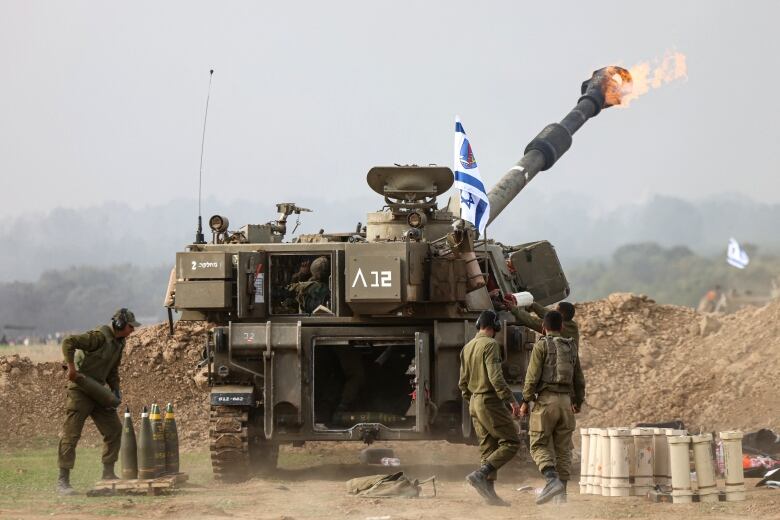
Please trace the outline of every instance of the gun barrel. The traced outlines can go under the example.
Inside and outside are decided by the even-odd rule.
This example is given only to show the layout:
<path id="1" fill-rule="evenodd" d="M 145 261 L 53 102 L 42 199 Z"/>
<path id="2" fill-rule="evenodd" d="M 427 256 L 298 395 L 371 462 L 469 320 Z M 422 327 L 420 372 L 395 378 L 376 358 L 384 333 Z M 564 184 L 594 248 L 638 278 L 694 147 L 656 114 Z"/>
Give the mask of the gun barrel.
<path id="1" fill-rule="evenodd" d="M 577 104 L 560 122 L 548 125 L 527 145 L 523 156 L 493 187 L 488 194 L 491 212 L 489 222 L 493 221 L 518 194 L 539 172 L 549 169 L 571 146 L 573 134 L 581 128 L 587 120 L 598 115 L 601 110 L 620 103 L 622 96 L 630 92 L 632 83 L 630 73 L 625 69 L 613 65 L 595 71 L 592 76 L 582 84 L 580 97 Z"/>

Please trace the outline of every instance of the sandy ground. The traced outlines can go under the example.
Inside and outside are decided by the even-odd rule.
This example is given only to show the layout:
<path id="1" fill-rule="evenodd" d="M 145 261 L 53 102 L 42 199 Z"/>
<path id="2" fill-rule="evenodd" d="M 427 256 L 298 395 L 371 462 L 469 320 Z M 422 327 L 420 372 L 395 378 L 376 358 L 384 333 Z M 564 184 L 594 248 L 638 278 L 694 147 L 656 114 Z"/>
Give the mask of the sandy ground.
<path id="1" fill-rule="evenodd" d="M 401 519 L 470 519 L 487 516 L 493 519 L 540 518 L 584 518 L 593 519 L 656 518 L 717 519 L 780 518 L 780 491 L 750 489 L 746 502 L 730 503 L 678 505 L 672 504 L 653 504 L 642 498 L 606 498 L 573 494 L 566 505 L 536 506 L 532 494 L 513 490 L 519 482 L 503 482 L 496 489 L 512 506 L 507 508 L 487 506 L 459 480 L 439 479 L 436 497 L 413 499 L 364 499 L 347 496 L 342 478 L 304 478 L 306 471 L 294 475 L 288 474 L 273 480 L 255 480 L 239 485 L 188 486 L 174 495 L 147 500 L 132 498 L 122 499 L 119 513 L 110 512 L 112 518 L 160 517 L 193 519 L 225 517 L 282 520 L 327 518 L 332 519 L 388 520 Z M 47 518 L 80 519 L 106 516 L 104 499 L 94 498 L 88 503 L 70 504 L 65 499 L 51 512 L 39 512 L 32 506 L 18 510 L 0 510 L 1 518 Z M 540 485 L 542 480 L 534 479 L 521 482 Z M 406 469 L 409 474 L 420 474 L 411 467 Z"/>
<path id="2" fill-rule="evenodd" d="M 207 412 L 203 380 L 195 370 L 206 326 L 183 323 L 171 339 L 163 325 L 146 328 L 129 341 L 122 369 L 124 395 L 134 412 L 150 402 L 176 402 L 180 436 L 188 465 L 182 468 L 192 476 L 190 485 L 167 497 L 60 498 L 53 492 L 56 458 L 53 441 L 63 419 L 64 383 L 59 363 L 36 363 L 18 356 L 0 358 L 0 518 L 174 518 L 333 519 L 379 520 L 445 518 L 449 519 L 570 518 L 603 519 L 646 518 L 721 519 L 780 518 L 780 491 L 750 488 L 746 502 L 689 505 L 653 504 L 642 498 L 607 498 L 578 495 L 575 485 L 568 505 L 536 507 L 533 494 L 516 490 L 523 485 L 542 486 L 536 470 L 521 459 L 502 472 L 497 491 L 513 505 L 509 508 L 488 507 L 462 480 L 478 460 L 477 448 L 440 442 L 398 443 L 392 446 L 405 465 L 401 467 L 411 478 L 437 477 L 437 497 L 416 499 L 363 499 L 347 496 L 344 483 L 355 476 L 389 472 L 387 468 L 357 464 L 358 443 L 308 443 L 302 448 L 283 448 L 281 469 L 273 478 L 257 479 L 238 485 L 220 485 L 213 481 L 205 448 Z M 586 410 L 578 416 L 578 426 L 628 425 L 636 422 L 682 418 L 691 431 L 740 428 L 748 432 L 764 426 L 780 430 L 780 401 L 774 397 L 780 357 L 765 353 L 777 351 L 780 334 L 780 301 L 725 317 L 704 316 L 686 308 L 658 305 L 645 297 L 618 294 L 577 307 L 583 337 L 582 358 L 589 386 Z M 87 422 L 74 480 L 82 491 L 99 475 L 99 443 L 94 426 Z"/>
<path id="3" fill-rule="evenodd" d="M 754 487 L 756 480 L 748 480 L 747 500 L 743 502 L 681 505 L 651 503 L 642 497 L 614 498 L 579 495 L 575 484 L 567 505 L 535 506 L 533 493 L 516 491 L 518 487 L 526 485 L 541 487 L 542 481 L 532 466 L 520 459 L 501 472 L 497 491 L 512 504 L 509 508 L 487 506 L 463 481 L 463 476 L 474 468 L 468 460 L 477 457 L 476 448 L 448 445 L 444 443 L 409 443 L 395 446 L 401 459 L 414 462 L 399 468 L 412 478 L 421 479 L 437 475 L 436 497 L 429 485 L 424 486 L 424 497 L 417 499 L 365 499 L 346 495 L 345 481 L 352 477 L 386 472 L 384 467 L 341 462 L 333 458 L 333 446 L 317 446 L 286 450 L 287 467 L 279 470 L 272 478 L 256 479 L 240 484 L 227 485 L 214 483 L 207 475 L 206 453 L 188 459 L 194 471 L 192 482 L 174 494 L 156 497 L 60 498 L 49 490 L 4 502 L 0 509 L 0 519 L 34 519 L 41 518 L 85 519 L 109 516 L 113 518 L 237 518 L 279 520 L 317 519 L 392 520 L 491 518 L 495 520 L 525 518 L 581 518 L 588 519 L 661 518 L 709 519 L 780 518 L 780 491 Z M 346 444 L 337 446 L 341 460 L 354 460 L 361 445 Z M 89 454 L 97 462 L 98 452 Z"/>

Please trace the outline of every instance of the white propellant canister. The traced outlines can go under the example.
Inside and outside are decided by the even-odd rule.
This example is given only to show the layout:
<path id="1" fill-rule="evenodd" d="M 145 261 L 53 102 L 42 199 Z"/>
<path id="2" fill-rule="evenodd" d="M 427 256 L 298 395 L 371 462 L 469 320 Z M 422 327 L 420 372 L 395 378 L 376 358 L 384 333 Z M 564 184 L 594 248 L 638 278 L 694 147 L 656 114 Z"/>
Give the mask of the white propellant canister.
<path id="1" fill-rule="evenodd" d="M 631 486 L 629 477 L 630 471 L 630 460 L 633 449 L 633 440 L 630 429 L 625 428 L 609 429 L 610 451 L 610 480 L 609 495 L 626 497 L 631 495 Z"/>
<path id="2" fill-rule="evenodd" d="M 589 464 L 590 436 L 588 428 L 580 428 L 581 439 L 580 460 L 580 480 L 579 482 L 580 494 L 587 494 L 588 492 L 587 488 L 590 476 Z"/>
<path id="3" fill-rule="evenodd" d="M 516 306 L 521 307 L 528 307 L 534 303 L 534 296 L 529 292 L 525 291 L 523 292 L 513 293 L 512 295 L 515 301 Z"/>
<path id="4" fill-rule="evenodd" d="M 745 499 L 744 472 L 742 462 L 742 443 L 743 433 L 740 431 L 727 431 L 719 434 L 723 444 L 725 469 L 725 489 L 726 501 L 741 501 Z"/>
<path id="5" fill-rule="evenodd" d="M 588 487 L 586 491 L 589 495 L 601 495 L 601 488 L 600 486 L 597 492 L 595 488 L 596 484 L 601 485 L 601 477 L 598 476 L 596 471 L 597 465 L 597 456 L 599 445 L 599 428 L 588 428 L 588 437 L 590 440 L 590 446 L 588 446 Z"/>
<path id="6" fill-rule="evenodd" d="M 713 438 L 711 433 L 692 436 L 693 451 L 694 457 L 694 465 L 697 478 L 698 494 L 700 502 L 718 502 L 718 491 L 716 485 L 713 461 L 712 442 Z"/>
<path id="7" fill-rule="evenodd" d="M 611 463 L 609 429 L 605 428 L 600 431 L 600 442 L 601 454 L 600 458 L 601 476 L 601 496 L 610 496 L 611 478 Z"/>
<path id="8" fill-rule="evenodd" d="M 673 503 L 691 503 L 693 500 L 693 493 L 691 487 L 690 456 L 690 450 L 691 436 L 680 435 L 678 436 L 667 436 L 667 440 L 669 449 L 669 460 L 671 476 L 672 492 L 672 497 Z"/>
<path id="9" fill-rule="evenodd" d="M 591 475 L 591 494 L 600 495 L 602 490 L 601 486 L 602 478 L 601 450 L 602 438 L 600 428 L 590 428 L 591 457 L 593 464 L 593 469 Z"/>
<path id="10" fill-rule="evenodd" d="M 655 485 L 669 485 L 669 454 L 666 433 L 665 429 L 661 428 L 653 428 L 654 451 L 653 466 L 653 477 Z"/>
<path id="11" fill-rule="evenodd" d="M 634 428 L 632 432 L 634 444 L 634 479 L 633 494 L 637 496 L 645 496 L 653 487 L 653 467 L 654 447 L 653 434 L 654 430 L 650 428 Z"/>

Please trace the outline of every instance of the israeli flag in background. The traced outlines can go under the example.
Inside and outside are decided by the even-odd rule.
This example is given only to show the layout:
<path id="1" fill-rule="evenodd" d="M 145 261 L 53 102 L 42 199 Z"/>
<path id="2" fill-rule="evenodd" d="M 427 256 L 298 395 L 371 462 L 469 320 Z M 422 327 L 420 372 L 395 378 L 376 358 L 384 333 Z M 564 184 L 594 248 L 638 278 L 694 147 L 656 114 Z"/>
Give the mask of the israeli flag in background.
<path id="1" fill-rule="evenodd" d="M 749 264 L 749 258 L 746 252 L 740 246 L 736 239 L 730 237 L 727 252 L 727 262 L 736 268 L 743 269 Z"/>
<path id="2" fill-rule="evenodd" d="M 478 167 L 472 148 L 459 118 L 456 115 L 455 124 L 454 155 L 454 163 L 453 170 L 455 177 L 455 187 L 460 190 L 460 196 L 461 218 L 470 222 L 477 228 L 480 236 L 484 236 L 485 229 L 490 215 L 490 207 L 486 190 L 481 178 Z"/>

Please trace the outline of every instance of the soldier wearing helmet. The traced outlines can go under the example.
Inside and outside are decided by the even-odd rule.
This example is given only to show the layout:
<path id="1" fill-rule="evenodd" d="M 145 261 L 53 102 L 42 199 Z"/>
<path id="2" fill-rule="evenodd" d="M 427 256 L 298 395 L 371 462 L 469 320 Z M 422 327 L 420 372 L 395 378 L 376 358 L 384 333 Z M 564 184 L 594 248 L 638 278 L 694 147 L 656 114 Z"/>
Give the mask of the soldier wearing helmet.
<path id="1" fill-rule="evenodd" d="M 520 442 L 517 427 L 512 416 L 519 416 L 520 406 L 503 376 L 501 365 L 501 348 L 493 337 L 501 328 L 501 324 L 496 313 L 490 309 L 481 313 L 476 324 L 479 330 L 474 339 L 466 344 L 460 353 L 460 376 L 459 385 L 463 398 L 469 402 L 469 411 L 481 451 L 481 466 L 465 478 L 490 505 L 509 505 L 497 496 L 494 485 L 498 469 L 510 461 L 519 450 Z"/>
<path id="2" fill-rule="evenodd" d="M 70 495 L 75 493 L 70 483 L 70 471 L 74 467 L 77 444 L 87 417 L 91 417 L 103 437 L 104 445 L 102 460 L 103 464 L 102 479 L 117 479 L 113 469 L 119 453 L 122 426 L 114 408 L 106 408 L 85 392 L 76 382 L 80 376 L 87 376 L 101 384 L 107 384 L 117 397 L 121 401 L 119 370 L 126 339 L 140 325 L 131 311 L 123 307 L 113 315 L 110 325 L 102 326 L 83 334 L 68 336 L 62 341 L 62 350 L 67 369 L 68 388 L 66 406 L 66 417 L 60 438 L 58 450 L 59 477 L 57 487 L 59 494 Z"/>
<path id="3" fill-rule="evenodd" d="M 330 265 L 328 256 L 320 256 L 313 261 L 309 267 L 310 276 L 308 280 L 295 282 L 288 285 L 287 289 L 295 298 L 301 313 L 310 314 L 321 305 L 327 307 L 330 295 L 329 281 L 330 275 Z"/>

